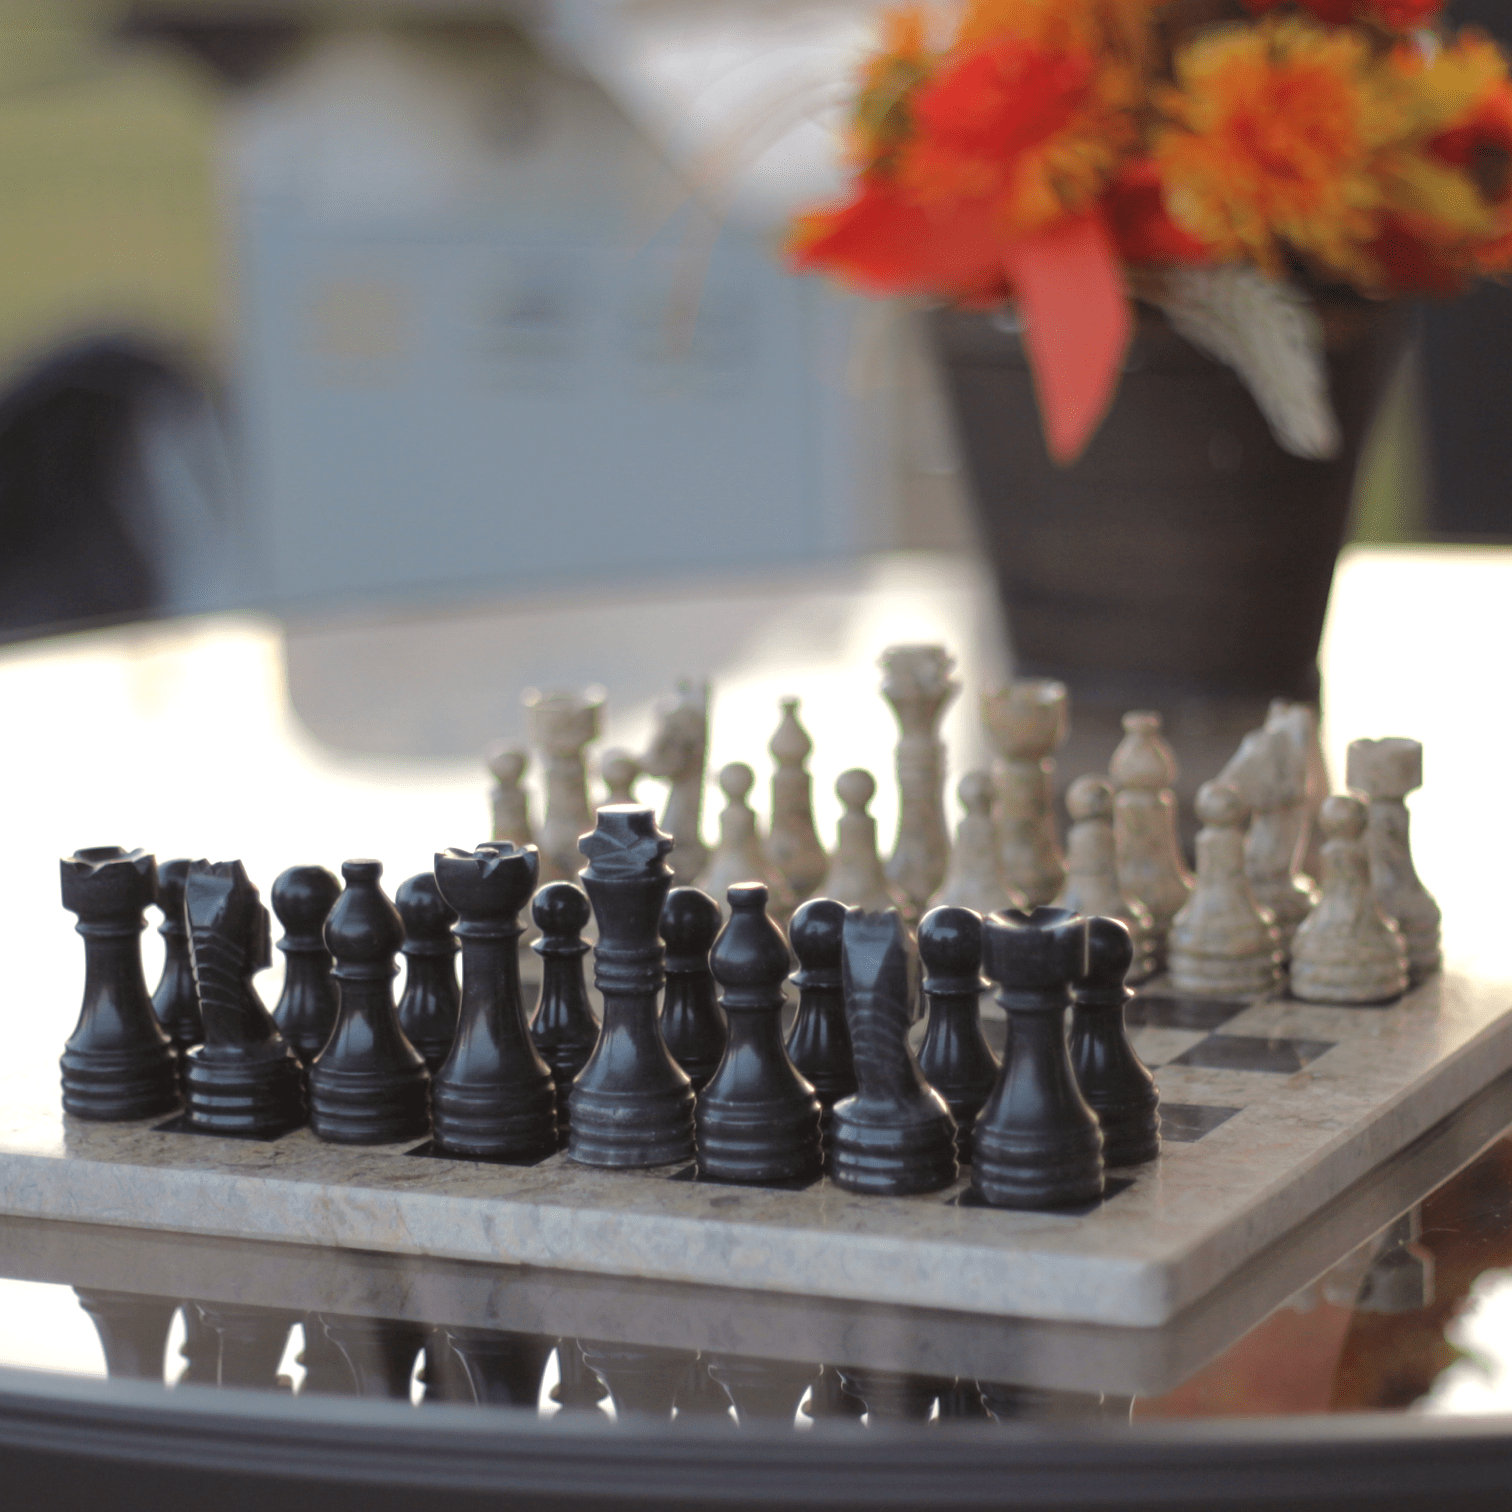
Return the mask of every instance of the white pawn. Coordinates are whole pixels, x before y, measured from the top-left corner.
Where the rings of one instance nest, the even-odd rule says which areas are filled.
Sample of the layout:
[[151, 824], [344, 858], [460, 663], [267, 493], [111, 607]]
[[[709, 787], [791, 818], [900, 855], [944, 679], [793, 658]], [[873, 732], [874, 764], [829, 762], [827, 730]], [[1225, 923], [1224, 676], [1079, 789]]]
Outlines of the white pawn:
[[1124, 737], [1110, 760], [1110, 776], [1116, 791], [1114, 816], [1119, 887], [1125, 896], [1143, 905], [1151, 916], [1156, 952], [1163, 960], [1166, 940], [1173, 920], [1188, 899], [1193, 883], [1180, 852], [1176, 798], [1172, 788], [1178, 774], [1174, 754], [1161, 735], [1161, 717], [1155, 713], [1137, 710], [1123, 716]]
[[789, 697], [781, 700], [782, 718], [768, 748], [776, 764], [772, 780], [772, 816], [767, 848], [770, 859], [786, 881], [795, 901], [811, 897], [823, 878], [830, 862], [817, 835], [812, 809], [812, 783], [806, 764], [814, 743], [798, 719], [799, 699]]
[[1422, 784], [1422, 745], [1417, 741], [1399, 738], [1352, 741], [1347, 756], [1347, 785], [1368, 798], [1367, 846], [1372, 887], [1385, 913], [1396, 921], [1407, 945], [1410, 975], [1416, 983], [1441, 967], [1441, 910], [1416, 873], [1410, 850], [1410, 820], [1404, 798]]
[[529, 798], [522, 785], [522, 780], [528, 764], [528, 757], [523, 747], [510, 743], [503, 743], [491, 748], [487, 765], [496, 782], [491, 795], [492, 823], [492, 840], [513, 842], [521, 847], [535, 843], [529, 813]]
[[1356, 797], [1339, 795], [1325, 799], [1318, 818], [1324, 841], [1321, 851], [1321, 894], [1319, 904], [1297, 930], [1292, 947], [1291, 994], [1306, 1002], [1347, 1005], [1386, 1002], [1400, 996], [1408, 984], [1407, 949], [1397, 924], [1384, 913], [1370, 884], [1370, 862], [1364, 840], [1368, 817], [1364, 803]]
[[838, 824], [836, 849], [820, 894], [844, 904], [874, 911], [896, 908], [907, 913], [906, 901], [888, 880], [879, 855], [876, 820], [866, 810], [876, 791], [876, 781], [869, 772], [858, 768], [841, 773], [835, 789], [844, 809]]
[[603, 690], [595, 688], [581, 696], [568, 692], [541, 693], [531, 688], [523, 696], [532, 746], [543, 754], [546, 795], [545, 815], [539, 833], [541, 882], [576, 878], [585, 861], [578, 849], [578, 838], [595, 827], [589, 800], [585, 748], [598, 735], [603, 708]]
[[[1311, 880], [1298, 872], [1305, 850], [1307, 822], [1306, 753], [1291, 732], [1275, 723], [1275, 708], [1265, 727], [1247, 734], [1217, 780], [1234, 788], [1249, 806], [1251, 818], [1245, 845], [1245, 871], [1257, 901], [1270, 910], [1281, 933], [1283, 949], [1289, 949], [1291, 936], [1318, 900]], [[1303, 705], [1290, 706], [1302, 712]]]
[[737, 883], [751, 882], [764, 883], [769, 889], [768, 913], [776, 920], [784, 920], [792, 913], [793, 903], [785, 883], [770, 861], [760, 836], [757, 817], [747, 800], [756, 780], [751, 766], [738, 762], [725, 765], [718, 774], [718, 784], [727, 802], [719, 817], [719, 840], [711, 854], [700, 886], [725, 908], [727, 890]]
[[1065, 860], [1056, 837], [1053, 806], [1054, 764], [1051, 754], [1066, 740], [1068, 695], [1063, 683], [1033, 679], [1016, 681], [981, 698], [984, 729], [999, 757], [997, 821], [1004, 865], [1010, 883], [1033, 905], [1048, 904], [1063, 888], [1066, 873]]
[[944, 710], [959, 691], [960, 684], [952, 679], [953, 660], [943, 647], [932, 645], [887, 647], [880, 661], [884, 673], [882, 693], [894, 710], [900, 733], [896, 754], [896, 771], [899, 793], [899, 826], [894, 850], [885, 874], [919, 914], [943, 881], [948, 865], [949, 845], [944, 802], [946, 755], [938, 733]]
[[1011, 886], [1004, 868], [993, 811], [995, 789], [990, 773], [976, 770], [965, 775], [958, 786], [958, 796], [965, 813], [959, 822], [946, 878], [930, 906], [962, 906], [984, 915], [1008, 908], [1023, 908], [1026, 900]]
[[604, 751], [599, 758], [599, 776], [605, 787], [604, 805], [633, 804], [637, 802], [634, 791], [635, 785], [642, 774], [641, 766], [633, 754], [623, 748], [615, 747]]
[[1194, 890], [1173, 921], [1168, 941], [1168, 966], [1173, 989], [1193, 997], [1252, 998], [1271, 992], [1280, 982], [1283, 957], [1280, 934], [1273, 914], [1256, 900], [1245, 871], [1245, 824], [1250, 813], [1238, 790], [1218, 781], [1202, 785], [1196, 797], [1196, 814], [1203, 827], [1197, 836], [1197, 868]]
[[1133, 983], [1148, 979], [1156, 969], [1150, 914], [1142, 905], [1126, 897], [1118, 887], [1114, 825], [1114, 795], [1111, 783], [1096, 774], [1087, 774], [1075, 780], [1066, 793], [1066, 807], [1071, 821], [1066, 846], [1067, 876], [1065, 885], [1055, 904], [1089, 917], [1113, 917], [1127, 924], [1135, 945], [1135, 958], [1126, 979]]

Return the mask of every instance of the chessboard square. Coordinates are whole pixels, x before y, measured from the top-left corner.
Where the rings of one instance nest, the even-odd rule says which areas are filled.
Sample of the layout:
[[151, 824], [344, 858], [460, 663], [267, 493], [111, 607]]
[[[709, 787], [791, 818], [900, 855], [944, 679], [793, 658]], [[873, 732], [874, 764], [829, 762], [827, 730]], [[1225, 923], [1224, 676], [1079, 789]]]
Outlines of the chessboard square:
[[1139, 1027], [1130, 1029], [1129, 1040], [1133, 1049], [1147, 1067], [1155, 1069], [1171, 1063], [1187, 1050], [1200, 1043], [1208, 1037], [1205, 1031], [1198, 1031], [1157, 1027]]
[[1218, 1029], [1251, 1006], [1250, 1002], [1185, 996], [1165, 992], [1137, 994], [1125, 1009], [1127, 1025], [1204, 1031], [1210, 1032]]
[[1171, 1064], [1237, 1071], [1246, 1071], [1287, 1075], [1299, 1071], [1334, 1047], [1334, 1042], [1291, 1038], [1263, 1038], [1233, 1035], [1213, 1035], [1183, 1053]]
[[1162, 1102], [1160, 1109], [1162, 1141], [1166, 1143], [1194, 1143], [1236, 1115], [1241, 1109], [1232, 1107]]

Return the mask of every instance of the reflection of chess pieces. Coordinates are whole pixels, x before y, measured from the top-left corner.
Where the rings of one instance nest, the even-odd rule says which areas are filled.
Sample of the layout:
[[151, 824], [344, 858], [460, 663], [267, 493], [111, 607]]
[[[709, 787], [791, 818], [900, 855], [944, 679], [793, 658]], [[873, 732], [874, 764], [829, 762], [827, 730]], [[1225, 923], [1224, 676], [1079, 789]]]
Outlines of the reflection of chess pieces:
[[669, 1419], [680, 1388], [684, 1386], [687, 1372], [697, 1359], [695, 1352], [680, 1349], [630, 1345], [581, 1340], [582, 1358], [607, 1389], [618, 1417]]
[[1367, 821], [1365, 805], [1353, 796], [1333, 796], [1324, 802], [1319, 819], [1324, 837], [1320, 902], [1294, 935], [1291, 968], [1292, 995], [1307, 1002], [1350, 1005], [1389, 1001], [1404, 992], [1408, 980], [1406, 947], [1396, 923], [1385, 915], [1371, 886], [1369, 861], [1364, 837]]
[[1422, 745], [1415, 740], [1392, 739], [1352, 741], [1348, 751], [1347, 780], [1350, 788], [1363, 794], [1369, 801], [1367, 837], [1371, 885], [1384, 912], [1396, 922], [1406, 943], [1411, 978], [1418, 982], [1441, 967], [1440, 908], [1417, 876], [1410, 849], [1410, 820], [1404, 798], [1422, 784]]
[[640, 760], [644, 774], [670, 783], [670, 791], [660, 827], [676, 842], [669, 860], [676, 886], [690, 885], [700, 878], [709, 856], [700, 835], [709, 723], [709, 686], [686, 681], [679, 682], [677, 696], [657, 709], [658, 724], [650, 747]]
[[529, 813], [529, 798], [522, 784], [529, 760], [526, 751], [518, 745], [506, 743], [495, 746], [489, 753], [488, 763], [494, 782], [491, 798], [492, 820], [492, 839], [506, 840], [522, 846], [535, 843]]
[[984, 915], [1009, 907], [1023, 907], [1025, 899], [1013, 889], [1004, 867], [993, 810], [995, 791], [990, 774], [984, 771], [966, 773], [958, 787], [958, 798], [965, 812], [958, 825], [945, 879], [932, 905], [967, 908]]
[[602, 752], [599, 761], [599, 775], [605, 789], [602, 804], [636, 804], [634, 788], [642, 773], [639, 762], [630, 752], [622, 748], [615, 747]]
[[581, 862], [577, 847], [580, 836], [594, 827], [587, 786], [585, 749], [599, 734], [604, 701], [602, 690], [595, 688], [581, 696], [567, 692], [540, 693], [529, 689], [523, 699], [532, 746], [543, 756], [546, 798], [544, 818], [540, 827], [541, 881], [576, 878]]
[[1065, 880], [1065, 863], [1055, 833], [1053, 806], [1054, 751], [1064, 742], [1067, 732], [1067, 690], [1062, 683], [1044, 680], [1021, 680], [982, 696], [982, 716], [986, 733], [998, 756], [998, 832], [1008, 882], [1033, 906], [1048, 903], [1060, 892]]
[[771, 898], [770, 911], [773, 917], [784, 921], [792, 912], [792, 899], [761, 838], [757, 817], [748, 800], [756, 779], [748, 764], [737, 762], [722, 767], [717, 780], [726, 802], [719, 818], [719, 841], [708, 861], [702, 883], [703, 890], [723, 905], [730, 886], [754, 881], [768, 886]]
[[[409, 1400], [415, 1364], [424, 1341], [424, 1328], [408, 1321], [326, 1314], [318, 1316], [318, 1325], [348, 1364], [353, 1393], [359, 1397]], [[310, 1344], [309, 1333], [316, 1315], [308, 1315], [305, 1324], [307, 1352]]]
[[767, 1420], [787, 1426], [792, 1426], [801, 1400], [820, 1373], [820, 1366], [797, 1362], [715, 1354], [707, 1359], [706, 1368], [709, 1376], [722, 1387], [734, 1408], [738, 1422]]
[[782, 719], [768, 747], [775, 763], [772, 781], [772, 814], [767, 849], [770, 859], [785, 880], [795, 902], [808, 898], [823, 880], [829, 861], [816, 832], [812, 808], [812, 783], [806, 764], [814, 744], [798, 719], [799, 699], [781, 699]]
[[1161, 735], [1161, 717], [1154, 712], [1136, 711], [1123, 716], [1124, 737], [1112, 756], [1109, 774], [1116, 790], [1114, 817], [1119, 887], [1126, 897], [1143, 905], [1151, 916], [1154, 947], [1162, 957], [1171, 924], [1191, 892], [1193, 881], [1185, 866], [1179, 845], [1177, 807], [1173, 787], [1178, 772], [1173, 752]]
[[75, 1287], [75, 1294], [82, 1309], [90, 1316], [100, 1340], [109, 1378], [163, 1381], [167, 1339], [178, 1303], [169, 1299], [115, 1291]]
[[869, 772], [858, 768], [841, 773], [835, 787], [844, 809], [838, 824], [836, 849], [820, 893], [847, 905], [878, 912], [890, 907], [907, 908], [905, 899], [889, 882], [878, 854], [876, 821], [866, 809], [876, 792], [876, 782]]
[[897, 841], [885, 874], [907, 900], [916, 918], [942, 884], [948, 863], [949, 843], [944, 808], [945, 750], [937, 732], [946, 707], [959, 690], [959, 683], [950, 678], [954, 660], [940, 646], [894, 646], [884, 651], [882, 692], [896, 714], [901, 732], [895, 759], [900, 801]]
[[1152, 975], [1156, 965], [1150, 916], [1144, 906], [1124, 896], [1118, 885], [1114, 828], [1114, 797], [1111, 783], [1093, 773], [1076, 779], [1066, 793], [1066, 807], [1071, 822], [1066, 843], [1067, 881], [1054, 905], [1090, 917], [1110, 917], [1125, 923], [1135, 944], [1135, 956], [1126, 980], [1137, 984]]
[[[1307, 830], [1306, 751], [1293, 734], [1275, 722], [1290, 717], [1274, 709], [1266, 727], [1247, 734], [1217, 780], [1233, 788], [1250, 808], [1251, 818], [1244, 848], [1245, 872], [1257, 902], [1272, 911], [1286, 949], [1297, 926], [1317, 902], [1311, 882], [1299, 874]], [[1309, 713], [1300, 705], [1282, 707]]]
[[1197, 870], [1192, 894], [1175, 918], [1168, 939], [1168, 962], [1172, 984], [1177, 992], [1199, 997], [1253, 998], [1269, 992], [1279, 983], [1282, 957], [1279, 932], [1272, 914], [1256, 901], [1244, 868], [1246, 804], [1234, 787], [1211, 781], [1199, 790], [1196, 801], [1197, 816], [1203, 827], [1197, 838]]

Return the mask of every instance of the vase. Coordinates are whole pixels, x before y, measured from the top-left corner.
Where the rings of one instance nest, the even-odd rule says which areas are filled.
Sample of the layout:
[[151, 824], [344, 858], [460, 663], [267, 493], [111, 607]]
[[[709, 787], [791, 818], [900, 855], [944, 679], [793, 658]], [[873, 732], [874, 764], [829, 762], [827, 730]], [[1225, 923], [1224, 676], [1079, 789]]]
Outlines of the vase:
[[1359, 454], [1410, 323], [1405, 307], [1341, 299], [1323, 307], [1330, 385], [1343, 437], [1337, 458], [1305, 461], [1280, 449], [1251, 395], [1232, 370], [1194, 349], [1155, 311], [1140, 314], [1113, 409], [1080, 460], [1066, 468], [1051, 462], [1041, 437], [1029, 370], [1015, 325], [1005, 318], [951, 310], [932, 316], [984, 545], [995, 571], [1019, 675], [1059, 677], [1077, 693], [1155, 705], [1197, 697], [1318, 698], [1317, 653], [1337, 554], [1345, 539]]

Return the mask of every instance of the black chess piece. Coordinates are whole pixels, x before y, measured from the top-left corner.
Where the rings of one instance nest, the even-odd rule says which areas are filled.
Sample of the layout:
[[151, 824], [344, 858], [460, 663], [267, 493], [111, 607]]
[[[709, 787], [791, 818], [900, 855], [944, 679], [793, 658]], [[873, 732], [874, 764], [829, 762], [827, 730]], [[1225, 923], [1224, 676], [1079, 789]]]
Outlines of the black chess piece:
[[666, 949], [665, 980], [661, 1018], [662, 1036], [671, 1054], [690, 1079], [695, 1093], [701, 1092], [714, 1075], [724, 1053], [728, 1035], [726, 1017], [717, 1000], [714, 978], [709, 965], [709, 954], [720, 931], [722, 918], [719, 902], [695, 887], [673, 888], [663, 908], [659, 928]]
[[814, 1087], [822, 1108], [821, 1128], [828, 1158], [835, 1103], [857, 1091], [849, 1030], [846, 1024], [841, 963], [845, 905], [826, 897], [805, 902], [795, 913], [789, 925], [789, 941], [800, 968], [792, 978], [799, 991], [798, 1009], [785, 1046], [796, 1069]]
[[283, 989], [273, 1015], [282, 1034], [305, 1066], [310, 1066], [328, 1042], [338, 1014], [339, 992], [332, 970], [332, 957], [322, 934], [328, 917], [341, 892], [341, 883], [327, 868], [311, 865], [289, 867], [275, 880], [270, 895], [272, 908], [286, 932], [278, 945], [286, 960]]
[[393, 991], [395, 955], [403, 939], [403, 926], [397, 911], [378, 885], [383, 866], [376, 860], [349, 860], [341, 867], [346, 886], [325, 924], [325, 940], [336, 961], [334, 974], [340, 986], [338, 1014], [329, 1039], [309, 1071], [310, 1123], [317, 1137], [338, 1144], [383, 1144], [421, 1137], [429, 1127], [430, 1078], [421, 1055], [410, 1045], [399, 1025]]
[[535, 846], [518, 847], [510, 842], [487, 842], [472, 852], [452, 848], [435, 856], [435, 873], [442, 895], [461, 918], [455, 930], [462, 944], [463, 980], [460, 1016], [454, 1045], [433, 1086], [434, 1147], [452, 1155], [523, 1162], [541, 1160], [559, 1147], [552, 1071], [538, 1051], [527, 1027], [520, 984], [518, 943], [522, 930], [518, 916], [534, 889], [540, 860]]
[[773, 1421], [790, 1425], [794, 1423], [801, 1401], [820, 1374], [820, 1366], [807, 1363], [745, 1356], [713, 1355], [707, 1359], [708, 1375], [722, 1387], [735, 1409], [737, 1421], [743, 1426], [752, 1421]]
[[648, 1167], [690, 1160], [694, 1153], [694, 1095], [688, 1078], [672, 1057], [662, 1039], [658, 1010], [664, 952], [657, 928], [672, 876], [664, 858], [674, 842], [658, 829], [651, 809], [611, 804], [598, 810], [596, 830], [581, 839], [579, 848], [590, 860], [581, 877], [597, 919], [599, 938], [595, 953], [595, 982], [604, 1002], [602, 1031], [593, 1053], [576, 1079], [569, 1098], [569, 1157], [583, 1164], [606, 1167]]
[[1134, 994], [1124, 984], [1135, 957], [1135, 945], [1127, 925], [1115, 918], [1093, 917], [1087, 920], [1087, 948], [1083, 969], [1072, 985], [1072, 1007], [1069, 1051], [1072, 1065], [1081, 1094], [1097, 1115], [1102, 1131], [1104, 1166], [1130, 1167], [1155, 1159], [1160, 1153], [1159, 1095], [1154, 1079], [1129, 1042], [1124, 1008]]
[[357, 1382], [354, 1372], [345, 1355], [326, 1331], [320, 1314], [306, 1314], [302, 1321], [303, 1346], [297, 1358], [305, 1372], [299, 1394], [351, 1396], [357, 1394]]
[[881, 1422], [928, 1422], [940, 1392], [950, 1384], [935, 1377], [892, 1370], [846, 1366], [838, 1369], [845, 1391], [864, 1402], [869, 1425], [874, 1426]]
[[[327, 1338], [346, 1361], [352, 1384], [351, 1393], [360, 1397], [410, 1400], [415, 1365], [424, 1341], [424, 1328], [408, 1321], [344, 1315], [308, 1315], [305, 1326], [307, 1352], [312, 1318], [316, 1318]], [[305, 1390], [311, 1389], [307, 1375]]]
[[79, 1304], [93, 1322], [103, 1350], [108, 1378], [148, 1380], [163, 1384], [167, 1339], [179, 1302], [165, 1298], [110, 1290], [74, 1287]]
[[473, 1387], [461, 1360], [453, 1350], [444, 1327], [431, 1327], [427, 1331], [423, 1348], [423, 1359], [420, 1376], [423, 1387], [422, 1404], [427, 1405], [450, 1404], [474, 1404], [476, 1400]]
[[1072, 980], [1081, 974], [1087, 950], [1087, 920], [1066, 910], [1044, 907], [1028, 912], [1007, 910], [984, 921], [983, 953], [986, 975], [998, 986], [997, 1000], [1008, 1016], [1009, 1052], [997, 1085], [975, 1124], [972, 1175], [973, 1194], [991, 1206], [1038, 1210], [1081, 1205], [1098, 1200], [1104, 1191], [1103, 1142], [1096, 1115], [1079, 1092], [1068, 1054], [1065, 1020]]
[[568, 1097], [573, 1081], [589, 1058], [598, 1038], [599, 1026], [589, 1002], [584, 975], [584, 957], [590, 948], [582, 935], [592, 916], [586, 895], [571, 882], [555, 881], [537, 891], [530, 914], [541, 935], [530, 947], [542, 960], [542, 975], [538, 1001], [531, 1022], [531, 1036], [551, 1069], [555, 1088], [559, 1139], [565, 1144], [569, 1129]]
[[674, 1402], [677, 1418], [681, 1420], [699, 1419], [729, 1422], [731, 1413], [731, 1399], [723, 1387], [713, 1380], [709, 1373], [709, 1360], [701, 1355], [688, 1364], [676, 1390]]
[[86, 970], [80, 1017], [60, 1059], [64, 1112], [88, 1120], [123, 1121], [162, 1115], [179, 1105], [178, 1060], [171, 1041], [155, 1016], [144, 978], [140, 941], [145, 925], [144, 910], [157, 894], [155, 859], [144, 851], [105, 847], [79, 851], [59, 863], [63, 906], [78, 917], [77, 932], [84, 938]]
[[563, 1412], [597, 1412], [599, 1403], [608, 1395], [607, 1389], [586, 1362], [582, 1347], [575, 1338], [561, 1338], [557, 1344], [558, 1381], [549, 1394], [559, 1404]]
[[983, 1036], [980, 1019], [980, 994], [991, 985], [980, 975], [982, 924], [980, 915], [964, 907], [939, 907], [927, 914], [918, 927], [918, 949], [924, 972], [923, 989], [928, 1008], [928, 1024], [918, 1056], [921, 1073], [946, 1101], [957, 1124], [957, 1159], [963, 1165], [971, 1163], [972, 1126], [997, 1081], [1000, 1063]]
[[717, 1071], [697, 1099], [697, 1167], [704, 1178], [743, 1183], [807, 1182], [819, 1178], [822, 1166], [819, 1102], [812, 1087], [793, 1069], [782, 1040], [781, 1021], [790, 958], [785, 938], [766, 913], [769, 891], [763, 883], [739, 883], [726, 891], [731, 915], [715, 942], [710, 959], [729, 1025], [729, 1041]]
[[302, 1067], [255, 991], [252, 976], [270, 963], [269, 917], [240, 861], [213, 863], [198, 861], [191, 864], [185, 885], [185, 912], [191, 935], [191, 954], [205, 1042], [188, 1053], [183, 1074], [189, 1124], [205, 1133], [273, 1139], [305, 1122], [305, 1094]]
[[896, 909], [874, 914], [852, 907], [844, 921], [842, 961], [844, 992], [858, 1091], [835, 1106], [830, 1171], [837, 1184], [849, 1190], [876, 1195], [902, 1195], [939, 1190], [956, 1179], [955, 1124], [943, 1097], [924, 1081], [907, 1038], [912, 1019], [911, 967], [906, 927]]
[[938, 1399], [938, 1420], [943, 1421], [985, 1421], [990, 1417], [977, 1382], [962, 1378], [958, 1378], [940, 1392]]
[[619, 1418], [630, 1416], [666, 1420], [670, 1418], [677, 1395], [689, 1367], [697, 1359], [694, 1352], [675, 1348], [583, 1341], [581, 1347], [584, 1360], [606, 1387]]
[[197, 1304], [186, 1301], [181, 1308], [184, 1325], [184, 1338], [179, 1351], [186, 1365], [175, 1384], [217, 1386], [220, 1380], [220, 1336], [204, 1318]]
[[518, 1332], [447, 1326], [445, 1331], [450, 1348], [471, 1392], [471, 1400], [479, 1404], [534, 1409], [538, 1407], [543, 1372], [557, 1341], [549, 1336]]
[[199, 1303], [197, 1309], [205, 1326], [214, 1332], [219, 1342], [217, 1383], [221, 1386], [269, 1390], [286, 1389], [277, 1373], [284, 1354], [295, 1316], [266, 1307], [212, 1303]]
[[406, 962], [406, 977], [398, 1008], [400, 1025], [413, 1047], [420, 1052], [433, 1076], [441, 1068], [454, 1043], [459, 1017], [459, 993], [456, 968], [458, 944], [453, 931], [458, 915], [441, 893], [434, 873], [426, 872], [409, 878], [397, 889], [394, 901], [404, 925], [405, 937], [401, 950]]
[[189, 934], [184, 912], [184, 887], [190, 863], [187, 859], [176, 859], [158, 865], [156, 903], [164, 918], [158, 929], [164, 948], [162, 972], [152, 997], [154, 1013], [179, 1054], [181, 1071], [183, 1054], [202, 1041], [202, 1028], [190, 957]]
[[803, 1407], [803, 1413], [814, 1421], [831, 1420], [858, 1420], [866, 1414], [866, 1404], [861, 1398], [848, 1391], [839, 1371], [831, 1365], [824, 1365], [812, 1386], [807, 1403]]

